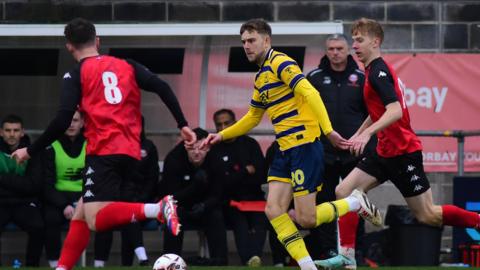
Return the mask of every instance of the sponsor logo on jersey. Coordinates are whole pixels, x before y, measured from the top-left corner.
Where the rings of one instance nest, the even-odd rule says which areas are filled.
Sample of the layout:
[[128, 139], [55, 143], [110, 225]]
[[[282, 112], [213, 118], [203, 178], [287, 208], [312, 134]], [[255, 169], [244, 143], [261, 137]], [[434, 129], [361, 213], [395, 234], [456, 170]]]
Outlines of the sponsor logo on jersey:
[[325, 76], [327, 77], [324, 77], [323, 84], [331, 84], [331, 78], [329, 76]]

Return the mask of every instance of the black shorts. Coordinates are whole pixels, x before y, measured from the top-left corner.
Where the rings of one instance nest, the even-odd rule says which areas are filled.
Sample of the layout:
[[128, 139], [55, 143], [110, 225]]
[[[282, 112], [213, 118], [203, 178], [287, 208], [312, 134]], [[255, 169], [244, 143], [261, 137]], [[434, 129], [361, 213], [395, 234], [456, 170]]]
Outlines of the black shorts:
[[129, 156], [123, 155], [87, 156], [86, 155], [85, 167], [83, 173], [83, 193], [82, 197], [84, 202], [118, 201], [130, 201], [125, 196], [134, 185], [133, 180], [134, 182], [138, 173], [139, 161]]
[[423, 193], [430, 188], [429, 182], [424, 172], [422, 152], [418, 151], [390, 158], [385, 158], [378, 155], [375, 150], [363, 157], [357, 165], [358, 168], [370, 175], [374, 176], [378, 182], [382, 183], [389, 180], [396, 186], [404, 197], [412, 197]]

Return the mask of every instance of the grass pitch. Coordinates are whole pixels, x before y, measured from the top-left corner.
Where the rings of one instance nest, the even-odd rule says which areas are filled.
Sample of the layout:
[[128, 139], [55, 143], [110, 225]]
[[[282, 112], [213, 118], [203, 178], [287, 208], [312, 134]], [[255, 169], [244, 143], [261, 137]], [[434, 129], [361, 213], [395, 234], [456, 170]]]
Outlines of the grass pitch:
[[[286, 267], [280, 268], [271, 266], [269, 267], [261, 267], [255, 268], [235, 266], [217, 267], [207, 267], [193, 266], [189, 266], [187, 270], [219, 270], [223, 269], [228, 270], [281, 270], [299, 270], [299, 267]], [[448, 270], [471, 269], [480, 269], [480, 268], [473, 268], [451, 267], [380, 267], [376, 269], [383, 270], [439, 270]], [[106, 267], [101, 270], [151, 270], [151, 267]], [[51, 268], [44, 267], [36, 268], [31, 268], [21, 267], [21, 269], [30, 270], [51, 270]], [[99, 270], [99, 268], [87, 267], [83, 268], [81, 267], [77, 267], [73, 269], [82, 270]], [[0, 267], [0, 270], [12, 270], [12, 267]], [[374, 269], [375, 268], [363, 267], [356, 268], [360, 270]]]

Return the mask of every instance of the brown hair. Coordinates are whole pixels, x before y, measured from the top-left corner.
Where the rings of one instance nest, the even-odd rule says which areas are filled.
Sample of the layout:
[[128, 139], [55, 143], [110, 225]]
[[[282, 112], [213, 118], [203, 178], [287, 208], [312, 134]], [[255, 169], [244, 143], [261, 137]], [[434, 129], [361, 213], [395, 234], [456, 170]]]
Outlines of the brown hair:
[[241, 26], [240, 31], [240, 35], [241, 35], [246, 31], [250, 32], [252, 31], [256, 31], [260, 34], [265, 34], [271, 37], [272, 33], [272, 31], [270, 25], [264, 19], [260, 18], [254, 18], [256, 19], [251, 19], [246, 22]]
[[384, 38], [384, 34], [382, 26], [376, 21], [372, 19], [364, 18], [360, 18], [354, 22], [351, 28], [351, 32], [353, 36], [354, 34], [358, 33], [365, 34], [370, 36], [379, 38], [380, 40], [380, 44], [382, 43]]

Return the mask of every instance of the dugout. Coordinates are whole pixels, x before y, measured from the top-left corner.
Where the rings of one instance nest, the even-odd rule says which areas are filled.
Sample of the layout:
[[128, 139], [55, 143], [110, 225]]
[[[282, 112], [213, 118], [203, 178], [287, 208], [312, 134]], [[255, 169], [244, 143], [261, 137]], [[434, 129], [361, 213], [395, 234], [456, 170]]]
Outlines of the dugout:
[[[247, 63], [239, 37], [239, 30], [241, 23], [169, 23], [167, 24], [97, 24], [97, 33], [100, 38], [100, 53], [132, 58], [144, 64], [170, 84], [175, 92], [192, 127], [199, 126], [214, 130], [211, 118], [214, 111], [222, 107], [232, 108], [239, 116], [245, 112], [250, 101], [254, 75], [256, 68]], [[0, 69], [0, 84], [2, 88], [2, 97], [0, 101], [0, 117], [13, 112], [24, 118], [24, 125], [27, 133], [36, 137], [46, 126], [56, 112], [59, 100], [61, 77], [76, 63], [64, 47], [63, 24], [2, 24], [0, 28], [0, 55], [2, 62]], [[343, 26], [342, 22], [282, 23], [273, 22], [272, 26], [274, 47], [291, 55], [307, 72], [316, 67], [323, 52], [326, 34], [343, 33]], [[146, 126], [147, 132], [158, 148], [161, 161], [176, 142], [178, 132], [175, 122], [166, 108], [161, 104], [161, 100], [153, 94], [144, 92], [142, 96], [142, 110], [146, 118]], [[17, 258], [23, 258], [25, 239], [25, 233], [14, 230], [7, 233], [3, 238], [2, 258], [6, 264]], [[158, 256], [161, 250], [161, 234], [155, 230], [144, 233], [147, 250], [153, 257]], [[267, 147], [273, 139], [269, 120], [265, 118], [259, 129], [265, 130], [268, 136], [260, 136], [260, 141]], [[189, 232], [190, 236], [185, 239], [185, 247], [187, 251], [196, 251], [198, 247], [196, 242], [195, 232]], [[119, 264], [119, 242], [116, 235], [110, 261], [111, 265]], [[231, 254], [236, 252], [230, 236], [229, 249]], [[92, 246], [87, 251], [87, 261], [92, 258]], [[230, 257], [230, 262], [235, 265], [236, 255]]]
[[[198, 126], [213, 130], [214, 126], [211, 119], [213, 112], [221, 108], [231, 108], [240, 116], [247, 111], [253, 85], [253, 76], [257, 69], [246, 60], [239, 37], [240, 23], [121, 24], [97, 24], [97, 33], [100, 38], [100, 53], [132, 58], [144, 64], [170, 84], [175, 92], [192, 127]], [[63, 24], [6, 24], [0, 26], [0, 55], [2, 62], [0, 69], [0, 83], [2, 87], [2, 98], [0, 102], [0, 115], [14, 112], [23, 117], [27, 131], [31, 135], [39, 134], [55, 114], [59, 100], [61, 77], [76, 63], [66, 49], [63, 34]], [[289, 54], [308, 72], [316, 67], [323, 52], [326, 34], [343, 33], [343, 24], [339, 22], [291, 22], [287, 23], [273, 22], [272, 27], [274, 48]], [[146, 118], [146, 129], [158, 147], [161, 161], [176, 141], [178, 132], [175, 122], [161, 102], [154, 94], [143, 92], [142, 97], [142, 110]], [[265, 118], [256, 130], [264, 131], [269, 136], [259, 136], [260, 143], [266, 148], [273, 139], [269, 120]]]

